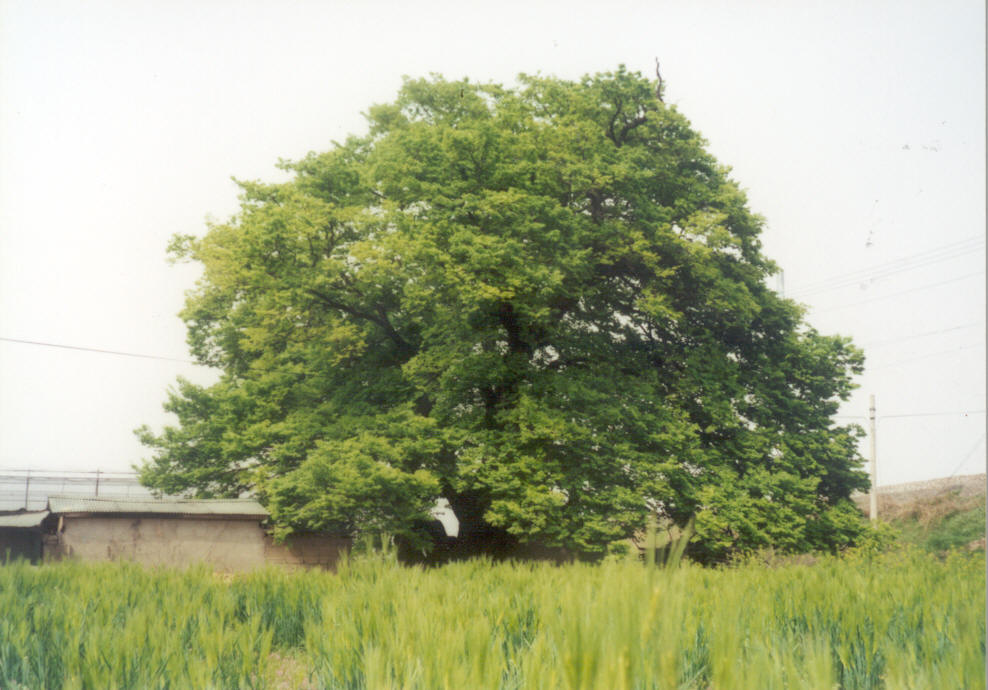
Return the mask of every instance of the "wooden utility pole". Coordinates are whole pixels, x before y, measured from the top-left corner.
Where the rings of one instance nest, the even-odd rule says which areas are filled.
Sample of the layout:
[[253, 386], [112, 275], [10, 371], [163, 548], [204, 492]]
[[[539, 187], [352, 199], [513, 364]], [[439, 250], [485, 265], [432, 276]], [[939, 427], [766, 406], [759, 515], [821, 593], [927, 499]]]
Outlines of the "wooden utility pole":
[[877, 521], [878, 516], [877, 495], [877, 468], [876, 445], [876, 406], [874, 394], [870, 394], [869, 414], [870, 432], [870, 471], [871, 479], [870, 502], [870, 520], [873, 522]]

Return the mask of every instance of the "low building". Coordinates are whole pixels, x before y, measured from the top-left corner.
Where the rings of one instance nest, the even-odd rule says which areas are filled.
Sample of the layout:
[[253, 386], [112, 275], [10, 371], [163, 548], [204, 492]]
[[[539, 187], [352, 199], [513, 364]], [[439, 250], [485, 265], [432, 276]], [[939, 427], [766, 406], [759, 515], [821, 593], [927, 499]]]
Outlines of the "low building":
[[23, 559], [35, 564], [43, 559], [43, 524], [49, 513], [45, 511], [19, 511], [0, 514], [0, 563], [5, 563], [15, 559]]
[[12, 555], [21, 554], [33, 561], [53, 561], [69, 558], [98, 561], [127, 560], [153, 566], [179, 567], [202, 563], [223, 571], [243, 571], [270, 564], [292, 567], [312, 567], [333, 568], [343, 552], [351, 546], [348, 538], [325, 534], [296, 534], [283, 544], [277, 544], [264, 528], [269, 514], [258, 502], [248, 499], [177, 499], [86, 497], [62, 495], [49, 497], [46, 512], [0, 517], [0, 547], [7, 542]]

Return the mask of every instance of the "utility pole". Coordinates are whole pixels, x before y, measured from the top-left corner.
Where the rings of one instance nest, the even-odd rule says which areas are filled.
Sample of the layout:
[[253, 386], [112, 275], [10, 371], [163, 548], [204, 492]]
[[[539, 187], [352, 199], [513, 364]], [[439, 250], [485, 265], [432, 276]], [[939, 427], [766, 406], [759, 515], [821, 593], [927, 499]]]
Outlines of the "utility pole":
[[870, 469], [871, 479], [870, 502], [870, 520], [873, 522], [877, 521], [878, 514], [877, 497], [877, 468], [876, 445], [876, 410], [875, 395], [871, 393], [870, 398], [869, 412], [870, 432]]

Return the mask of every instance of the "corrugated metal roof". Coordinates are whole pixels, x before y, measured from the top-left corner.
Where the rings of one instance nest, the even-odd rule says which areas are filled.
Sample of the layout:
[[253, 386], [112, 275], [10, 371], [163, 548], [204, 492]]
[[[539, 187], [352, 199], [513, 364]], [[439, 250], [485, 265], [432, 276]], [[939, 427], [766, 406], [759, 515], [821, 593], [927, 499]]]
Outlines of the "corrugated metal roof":
[[19, 513], [7, 515], [0, 515], [0, 527], [29, 528], [39, 527], [44, 519], [49, 515], [49, 511], [36, 511]]
[[178, 515], [210, 515], [245, 516], [261, 518], [268, 518], [268, 513], [257, 501], [250, 499], [219, 499], [131, 498], [54, 495], [48, 497], [48, 509], [53, 513], [92, 513], [105, 514], [124, 513], [128, 514], [143, 513]]

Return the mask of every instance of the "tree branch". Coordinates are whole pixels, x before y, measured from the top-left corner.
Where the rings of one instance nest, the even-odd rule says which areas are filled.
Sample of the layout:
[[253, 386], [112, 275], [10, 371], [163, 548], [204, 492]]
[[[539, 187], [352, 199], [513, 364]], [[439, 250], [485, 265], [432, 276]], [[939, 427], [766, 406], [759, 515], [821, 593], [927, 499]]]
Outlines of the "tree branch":
[[415, 348], [396, 330], [387, 317], [383, 308], [379, 306], [375, 308], [376, 313], [368, 312], [332, 298], [313, 289], [308, 289], [308, 293], [330, 308], [338, 310], [356, 318], [368, 321], [380, 327], [402, 352], [409, 354], [414, 352]]
[[657, 81], [656, 92], [656, 98], [659, 102], [663, 102], [662, 95], [663, 80], [660, 71], [660, 66], [658, 58], [655, 58], [656, 72]]
[[620, 143], [614, 131], [614, 126], [618, 118], [622, 113], [622, 103], [618, 98], [615, 104], [615, 110], [611, 117], [606, 130], [606, 135], [615, 145], [620, 146]]
[[616, 145], [620, 146], [623, 144], [628, 133], [645, 123], [647, 120], [646, 114], [642, 114], [642, 115], [626, 123], [621, 131], [619, 140]]
[[498, 312], [498, 317], [501, 324], [507, 333], [509, 350], [515, 353], [522, 353], [531, 356], [533, 350], [531, 344], [527, 342], [522, 336], [523, 329], [513, 305], [509, 303], [504, 302], [499, 305]]

